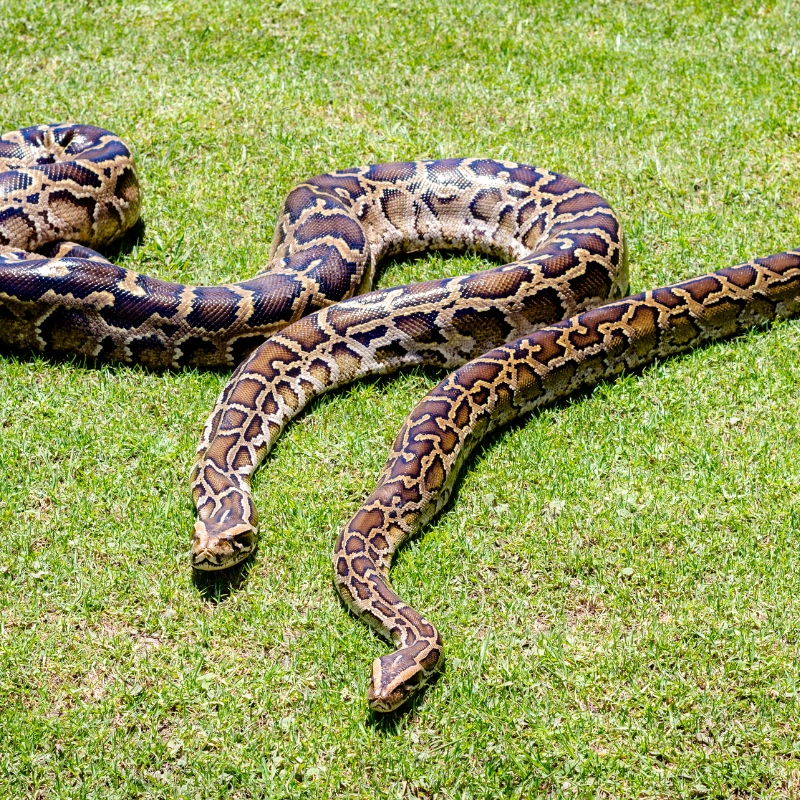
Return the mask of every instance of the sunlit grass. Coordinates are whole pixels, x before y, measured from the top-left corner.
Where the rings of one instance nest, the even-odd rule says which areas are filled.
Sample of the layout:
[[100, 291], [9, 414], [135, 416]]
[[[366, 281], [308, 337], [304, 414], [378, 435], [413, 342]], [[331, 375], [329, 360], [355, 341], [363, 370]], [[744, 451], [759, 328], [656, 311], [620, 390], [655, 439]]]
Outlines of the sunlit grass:
[[[654, 366], [500, 432], [471, 461], [454, 502], [400, 557], [392, 579], [402, 595], [438, 624], [446, 638], [447, 672], [410, 713], [379, 722], [364, 702], [368, 664], [388, 647], [343, 610], [332, 586], [329, 554], [336, 532], [371, 489], [401, 420], [441, 374], [417, 371], [363, 384], [322, 399], [285, 434], [254, 483], [264, 534], [252, 567], [229, 593], [193, 580], [186, 556], [193, 515], [186, 480], [201, 426], [227, 376], [3, 357], [0, 368], [0, 797], [83, 798], [442, 797], [792, 797], [800, 779], [798, 688], [800, 326], [791, 321]], [[0, 130], [61, 119], [103, 125], [123, 135], [135, 147], [145, 194], [143, 238], [116, 261], [166, 278], [210, 282], [248, 277], [265, 264], [280, 200], [307, 175], [373, 161], [466, 155], [512, 158], [566, 172], [600, 190], [619, 211], [627, 231], [634, 291], [800, 245], [800, 45], [800, 4], [784, 3], [451, 3], [247, 2], [0, 2]], [[478, 269], [480, 258], [435, 256], [387, 265], [381, 286]]]

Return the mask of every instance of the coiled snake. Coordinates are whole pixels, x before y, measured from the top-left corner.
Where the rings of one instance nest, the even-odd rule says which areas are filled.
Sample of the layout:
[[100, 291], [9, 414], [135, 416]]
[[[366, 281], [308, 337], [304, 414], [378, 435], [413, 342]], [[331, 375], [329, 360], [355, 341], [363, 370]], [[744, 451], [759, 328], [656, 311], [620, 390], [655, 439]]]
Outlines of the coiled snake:
[[[338, 537], [333, 556], [335, 583], [348, 606], [398, 648], [374, 662], [367, 698], [375, 711], [392, 711], [412, 697], [442, 663], [442, 640], [434, 626], [395, 595], [387, 579], [393, 552], [446, 504], [461, 465], [483, 436], [514, 418], [620, 372], [800, 310], [800, 250], [782, 253], [622, 299], [628, 281], [623, 235], [616, 214], [598, 194], [565, 176], [523, 165], [482, 158], [375, 165], [317, 176], [296, 187], [287, 197], [278, 224], [268, 271], [248, 281], [219, 287], [194, 287], [165, 283], [114, 266], [85, 246], [102, 244], [126, 230], [137, 219], [139, 191], [128, 148], [109, 132], [80, 126], [38, 126], [0, 138], [0, 343], [54, 353], [73, 352], [154, 366], [232, 364], [278, 329], [240, 364], [225, 387], [203, 432], [192, 476], [192, 492], [199, 513], [192, 542], [192, 564], [199, 569], [224, 569], [245, 559], [256, 545], [257, 516], [250, 492], [249, 478], [287, 423], [316, 395], [365, 375], [387, 373], [407, 364], [462, 365], [423, 399], [403, 423], [375, 489]], [[391, 254], [432, 248], [470, 248], [512, 261], [493, 270], [347, 297], [369, 288], [379, 259]], [[46, 257], [27, 252], [47, 247]]]

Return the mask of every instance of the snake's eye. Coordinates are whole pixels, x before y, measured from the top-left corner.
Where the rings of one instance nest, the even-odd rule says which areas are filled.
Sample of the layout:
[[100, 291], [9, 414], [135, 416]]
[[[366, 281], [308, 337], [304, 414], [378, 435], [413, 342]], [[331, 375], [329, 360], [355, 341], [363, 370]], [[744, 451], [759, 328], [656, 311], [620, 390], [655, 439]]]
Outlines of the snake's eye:
[[247, 531], [242, 531], [235, 534], [231, 537], [235, 547], [240, 550], [250, 550], [254, 545], [256, 537], [255, 531], [251, 530], [245, 530]]

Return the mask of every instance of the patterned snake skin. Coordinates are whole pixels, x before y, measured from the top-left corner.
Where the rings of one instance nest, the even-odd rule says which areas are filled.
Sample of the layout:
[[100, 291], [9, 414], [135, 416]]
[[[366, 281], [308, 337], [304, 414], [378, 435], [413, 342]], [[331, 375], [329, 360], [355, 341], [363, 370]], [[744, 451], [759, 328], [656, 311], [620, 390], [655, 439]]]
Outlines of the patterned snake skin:
[[338, 537], [333, 556], [336, 585], [350, 608], [398, 646], [398, 651], [375, 660], [367, 699], [376, 711], [393, 711], [405, 702], [431, 677], [442, 657], [442, 640], [434, 626], [406, 604], [391, 589], [387, 577], [392, 555], [401, 543], [416, 532], [447, 503], [460, 467], [478, 442], [496, 427], [599, 381], [718, 338], [732, 336], [751, 326], [800, 313], [800, 250], [775, 255], [640, 294], [586, 312], [498, 348], [458, 369], [427, 395], [405, 420], [374, 490]]
[[[374, 660], [368, 692], [369, 705], [379, 713], [397, 710], [426, 684], [442, 663], [442, 639], [434, 626], [399, 598], [387, 580], [393, 554], [449, 501], [460, 467], [478, 442], [489, 432], [519, 416], [621, 372], [766, 322], [800, 313], [800, 250], [782, 253], [583, 311], [597, 304], [601, 286], [614, 298], [627, 280], [622, 233], [615, 215], [603, 200], [564, 178], [517, 165], [502, 165], [512, 175], [529, 174], [528, 207], [539, 237], [532, 253], [518, 262], [471, 276], [441, 280], [380, 291], [340, 303], [297, 322], [259, 347], [232, 375], [206, 425], [193, 472], [193, 495], [199, 512], [192, 547], [193, 565], [199, 569], [222, 569], [241, 561], [254, 549], [258, 522], [250, 491], [250, 477], [286, 425], [314, 396], [362, 376], [388, 372], [406, 364], [433, 364], [450, 367], [472, 359], [437, 386], [410, 414], [396, 439], [376, 487], [338, 537], [333, 556], [335, 581], [342, 598], [354, 613], [395, 644], [397, 651]], [[520, 219], [518, 210], [511, 215], [494, 214], [496, 220]], [[561, 313], [571, 318], [553, 321]]]
[[[336, 585], [348, 606], [398, 648], [375, 661], [367, 697], [373, 710], [392, 711], [414, 696], [442, 664], [442, 641], [435, 627], [393, 593], [387, 578], [394, 551], [447, 503], [461, 465], [483, 436], [514, 418], [620, 372], [800, 310], [800, 251], [783, 253], [617, 301], [627, 288], [627, 267], [622, 230], [614, 212], [598, 194], [566, 177], [519, 164], [471, 159], [375, 165], [317, 176], [294, 188], [283, 205], [267, 271], [248, 281], [209, 288], [172, 284], [114, 266], [86, 245], [103, 246], [132, 227], [139, 213], [140, 193], [129, 149], [117, 137], [96, 127], [63, 125], [29, 128], [0, 137], [0, 345], [58, 354], [73, 353], [158, 367], [189, 365], [211, 367], [234, 364], [270, 335], [234, 372], [205, 427], [191, 480], [198, 513], [191, 558], [197, 569], [223, 569], [242, 561], [255, 547], [258, 523], [248, 481], [285, 426], [315, 396], [362, 376], [387, 373], [412, 363], [459, 367], [412, 411], [399, 433], [376, 488], [340, 534], [333, 557]], [[429, 281], [346, 299], [370, 288], [377, 263], [386, 255], [435, 248], [472, 249], [514, 262], [469, 276]]]

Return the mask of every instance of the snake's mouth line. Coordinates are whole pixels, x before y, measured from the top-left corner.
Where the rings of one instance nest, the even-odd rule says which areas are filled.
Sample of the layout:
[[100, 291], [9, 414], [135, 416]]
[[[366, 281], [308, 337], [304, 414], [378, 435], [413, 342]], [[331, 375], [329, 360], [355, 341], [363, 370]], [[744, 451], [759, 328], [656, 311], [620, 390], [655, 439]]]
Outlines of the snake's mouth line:
[[215, 560], [213, 556], [202, 554], [195, 557], [194, 553], [191, 557], [191, 564], [192, 568], [203, 571], [213, 571], [226, 569], [228, 565], [222, 564]]
[[233, 569], [240, 566], [254, 555], [256, 550], [255, 542], [246, 549], [240, 549], [232, 554], [227, 552], [223, 555], [206, 550], [197, 552], [190, 553], [190, 563], [193, 568], [203, 570], [218, 570]]

